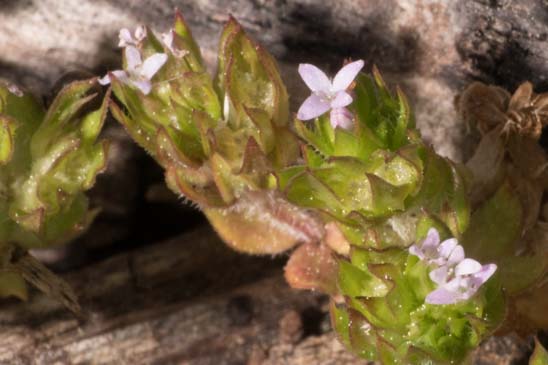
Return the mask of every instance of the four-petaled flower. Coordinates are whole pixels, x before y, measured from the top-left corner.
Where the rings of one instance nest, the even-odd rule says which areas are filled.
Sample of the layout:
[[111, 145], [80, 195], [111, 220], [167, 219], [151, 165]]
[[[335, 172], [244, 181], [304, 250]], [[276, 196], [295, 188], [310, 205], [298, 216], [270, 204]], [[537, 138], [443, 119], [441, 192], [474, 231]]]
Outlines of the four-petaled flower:
[[310, 64], [300, 64], [298, 71], [304, 81], [312, 93], [303, 103], [300, 107], [297, 114], [297, 118], [301, 120], [309, 120], [320, 116], [330, 110], [330, 122], [333, 128], [340, 127], [348, 130], [352, 125], [353, 115], [346, 107], [351, 104], [353, 100], [351, 95], [346, 91], [350, 86], [364, 65], [364, 60], [359, 60], [348, 64], [341, 68], [335, 76], [332, 81], [326, 76], [326, 74], [315, 66]]
[[426, 237], [420, 245], [413, 245], [409, 248], [409, 252], [428, 264], [436, 266], [429, 274], [430, 279], [438, 286], [425, 297], [425, 302], [431, 304], [452, 304], [469, 299], [474, 295], [483, 283], [484, 283], [493, 275], [497, 268], [496, 264], [490, 264], [482, 265], [478, 261], [465, 257], [463, 249], [455, 238], [451, 238], [440, 243], [439, 232], [432, 227], [428, 232]]
[[127, 65], [126, 70], [115, 70], [98, 80], [101, 85], [108, 85], [111, 81], [111, 74], [123, 83], [136, 87], [142, 91], [146, 95], [150, 93], [152, 87], [151, 82], [152, 77], [157, 73], [167, 60], [167, 55], [162, 53], [156, 53], [149, 57], [143, 62], [140, 53], [137, 48], [131, 46], [125, 47], [125, 54]]
[[124, 51], [127, 67], [123, 70], [116, 70], [109, 73], [98, 81], [102, 85], [110, 84], [112, 75], [120, 81], [126, 84], [131, 85], [137, 88], [146, 95], [149, 94], [152, 88], [151, 79], [161, 68], [167, 62], [167, 55], [163, 53], [157, 53], [152, 55], [143, 61], [140, 52], [136, 46], [146, 37], [146, 28], [139, 26], [135, 32], [135, 37], [134, 39], [129, 30], [125, 29], [120, 30], [119, 36], [120, 40], [119, 46], [125, 47]]

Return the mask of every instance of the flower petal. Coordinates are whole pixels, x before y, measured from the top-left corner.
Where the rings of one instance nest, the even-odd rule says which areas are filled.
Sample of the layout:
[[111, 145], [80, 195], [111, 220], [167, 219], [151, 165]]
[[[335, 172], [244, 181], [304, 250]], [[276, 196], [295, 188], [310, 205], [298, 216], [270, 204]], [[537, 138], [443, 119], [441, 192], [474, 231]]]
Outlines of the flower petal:
[[440, 242], [440, 239], [438, 231], [434, 228], [430, 228], [425, 239], [422, 242], [422, 243], [421, 247], [426, 256], [431, 257], [436, 253]]
[[474, 281], [480, 282], [479, 286], [480, 285], [486, 282], [495, 272], [497, 268], [497, 264], [487, 264], [482, 266], [481, 270], [473, 275]]
[[421, 260], [425, 258], [425, 256], [422, 250], [416, 245], [413, 245], [409, 247], [409, 253], [420, 258]]
[[122, 28], [119, 32], [119, 42], [118, 46], [121, 47], [125, 47], [129, 45], [134, 43], [131, 33], [127, 28]]
[[148, 80], [151, 80], [153, 76], [157, 73], [166, 62], [167, 60], [167, 55], [163, 53], [156, 53], [146, 59], [143, 64], [141, 70], [139, 74]]
[[458, 244], [458, 243], [457, 239], [453, 238], [449, 238], [451, 239], [444, 240], [440, 245], [438, 249], [439, 254], [446, 259], [449, 258], [449, 257], [451, 253]]
[[107, 76], [108, 78], [108, 82], [112, 82], [112, 76], [113, 76], [118, 80], [123, 83], [128, 83], [129, 77], [127, 73], [125, 71], [121, 70], [110, 71], [105, 77], [98, 81], [103, 85], [109, 84], [107, 83], [101, 83], [101, 80], [106, 80]]
[[141, 90], [142, 94], [148, 95], [150, 92], [152, 87], [150, 81], [145, 79], [130, 79], [129, 82], [134, 86]]
[[346, 90], [351, 84], [365, 64], [363, 60], [359, 60], [348, 64], [341, 68], [334, 78], [333, 80], [332, 91], [334, 92]]
[[301, 120], [308, 120], [313, 119], [323, 114], [328, 111], [330, 107], [329, 103], [321, 98], [315, 94], [312, 94], [306, 99], [300, 107], [297, 114], [297, 118]]
[[449, 304], [453, 304], [461, 300], [461, 294], [457, 292], [449, 290], [443, 287], [440, 287], [435, 290], [429, 293], [425, 299], [425, 302], [431, 304], [442, 305]]
[[461, 262], [465, 257], [463, 246], [457, 245], [453, 250], [450, 255], [447, 262], [447, 265], [452, 266]]
[[333, 108], [330, 113], [330, 122], [333, 128], [339, 127], [347, 130], [352, 127], [353, 115], [348, 109], [344, 108]]
[[141, 56], [139, 51], [136, 47], [132, 46], [127, 46], [125, 49], [125, 56], [127, 65], [126, 69], [132, 71], [136, 69], [142, 63]]
[[439, 285], [443, 285], [447, 282], [448, 274], [448, 269], [446, 266], [442, 266], [438, 268], [433, 270], [432, 270], [429, 274], [430, 279], [435, 283]]
[[328, 94], [330, 93], [331, 83], [329, 79], [324, 72], [315, 66], [311, 64], [300, 64], [298, 70], [299, 74], [311, 91], [316, 92], [322, 92]]
[[146, 36], [147, 35], [147, 31], [145, 26], [141, 25], [136, 28], [134, 35], [135, 35], [135, 39], [139, 42], [143, 40]]
[[110, 75], [108, 74], [103, 77], [97, 80], [100, 85], [106, 85], [110, 84], [111, 80], [110, 79]]
[[342, 108], [347, 106], [352, 103], [353, 99], [352, 98], [347, 92], [343, 91], [339, 91], [331, 102], [331, 108]]
[[466, 258], [459, 262], [459, 263], [455, 268], [455, 275], [460, 276], [473, 274], [477, 273], [482, 270], [482, 265], [477, 261], [473, 259], [467, 258]]

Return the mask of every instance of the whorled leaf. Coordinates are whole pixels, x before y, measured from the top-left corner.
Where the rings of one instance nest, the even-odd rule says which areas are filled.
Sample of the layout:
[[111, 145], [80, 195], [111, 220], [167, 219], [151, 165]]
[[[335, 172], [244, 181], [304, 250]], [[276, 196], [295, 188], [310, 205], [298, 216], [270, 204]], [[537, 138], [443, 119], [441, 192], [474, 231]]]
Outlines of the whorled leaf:
[[[352, 130], [333, 128], [327, 116], [321, 116], [308, 125], [296, 120], [296, 129], [303, 142], [304, 163], [276, 171], [277, 186], [292, 203], [319, 211], [327, 229], [323, 243], [339, 254], [333, 256], [337, 262], [336, 291], [331, 281], [320, 275], [308, 275], [321, 265], [314, 261], [302, 259], [302, 252], [295, 252], [301, 271], [293, 271], [303, 276], [303, 282], [312, 284], [299, 286], [321, 289], [319, 283], [328, 283], [333, 300], [332, 321], [342, 341], [361, 357], [386, 363], [459, 363], [502, 321], [504, 304], [499, 288], [483, 290], [467, 303], [451, 306], [437, 306], [425, 304], [425, 298], [436, 287], [428, 275], [429, 267], [408, 256], [407, 247], [426, 235], [429, 228], [434, 227], [447, 236], [460, 236], [467, 231], [471, 210], [468, 199], [469, 183], [463, 167], [439, 156], [420, 141], [407, 103], [401, 91], [394, 98], [376, 70], [372, 78], [362, 75], [357, 78], [354, 101], [349, 107], [355, 113], [356, 119]], [[307, 261], [313, 269], [308, 271], [302, 268]], [[289, 283], [301, 284], [293, 275]]]
[[24, 299], [28, 296], [25, 281], [31, 283], [68, 306], [73, 311], [79, 311], [75, 296], [67, 285], [27, 254], [27, 250], [36, 247], [45, 247], [65, 242], [75, 237], [88, 227], [98, 211], [89, 209], [89, 204], [84, 192], [93, 186], [96, 175], [105, 169], [109, 144], [105, 141], [97, 141], [107, 112], [109, 96], [99, 100], [97, 93], [97, 79], [91, 79], [70, 83], [60, 91], [47, 111], [29, 94], [23, 92], [13, 93], [8, 89], [0, 86], [0, 236], [1, 258], [0, 296], [11, 295]]
[[108, 98], [105, 98], [99, 108], [81, 116], [77, 114], [90, 102], [94, 94], [88, 95], [95, 84], [95, 80], [72, 83], [63, 89], [54, 101], [45, 118], [31, 138], [29, 159], [33, 162], [27, 172], [13, 177], [13, 197], [10, 206], [10, 217], [24, 228], [52, 241], [60, 236], [49, 237], [52, 231], [46, 227], [59, 214], [64, 215], [63, 224], [74, 227], [85, 221], [84, 216], [87, 209], [87, 201], [82, 192], [89, 189], [94, 183], [96, 175], [105, 168], [108, 148], [107, 141], [95, 142], [101, 128], [107, 108]]

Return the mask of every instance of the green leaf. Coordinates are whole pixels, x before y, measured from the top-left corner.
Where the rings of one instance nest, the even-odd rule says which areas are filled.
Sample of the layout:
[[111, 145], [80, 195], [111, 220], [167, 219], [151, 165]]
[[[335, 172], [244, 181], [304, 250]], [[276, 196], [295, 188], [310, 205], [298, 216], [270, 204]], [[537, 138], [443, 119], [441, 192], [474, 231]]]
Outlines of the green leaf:
[[533, 353], [529, 361], [529, 365], [548, 365], [548, 352], [543, 346], [538, 339], [538, 338], [535, 337], [535, 348]]
[[242, 122], [242, 116], [245, 112], [243, 107], [260, 109], [267, 113], [275, 125], [282, 126], [287, 125], [289, 116], [288, 97], [285, 87], [281, 79], [276, 63], [267, 51], [250, 39], [232, 17], [225, 28], [221, 40], [217, 80], [219, 80], [221, 90], [224, 89], [231, 103], [236, 110], [236, 119], [233, 123], [237, 125]]
[[72, 82], [61, 90], [47, 112], [28, 94], [15, 95], [0, 86], [0, 245], [3, 249], [0, 253], [0, 296], [12, 295], [26, 300], [27, 294], [26, 280], [75, 311], [79, 310], [74, 294], [68, 286], [29, 255], [27, 249], [63, 243], [75, 237], [88, 227], [99, 210], [88, 210], [88, 199], [83, 193], [94, 185], [96, 175], [105, 168], [109, 144], [105, 141], [96, 141], [102, 128], [109, 101], [107, 93], [97, 110], [92, 110], [98, 104], [92, 100], [97, 96], [93, 91], [97, 85], [97, 79]]
[[[509, 184], [505, 182], [497, 191], [493, 196], [476, 209], [472, 216], [469, 228], [463, 236], [462, 243], [468, 255], [477, 259], [481, 262], [491, 262], [509, 256], [514, 256], [514, 244], [521, 234], [521, 226], [522, 208], [519, 199], [513, 192]], [[505, 267], [499, 267], [499, 270], [505, 270]]]
[[353, 297], [381, 297], [385, 296], [390, 288], [386, 283], [368, 271], [362, 270], [352, 264], [340, 259], [339, 264], [338, 285], [341, 291], [346, 295]]
[[333, 326], [335, 331], [338, 335], [340, 341], [348, 347], [351, 347], [349, 335], [349, 330], [348, 332], [350, 322], [348, 313], [345, 307], [341, 305], [338, 305], [331, 299], [329, 309], [330, 307], [330, 314], [331, 322]]
[[74, 82], [64, 87], [55, 98], [38, 130], [34, 133], [31, 143], [31, 153], [34, 159], [43, 155], [50, 147], [52, 140], [60, 137], [63, 131], [70, 127], [68, 123], [90, 100], [96, 97], [96, 94], [87, 95], [96, 82], [95, 78], [90, 80], [80, 81]]
[[173, 29], [179, 39], [174, 39], [175, 46], [180, 49], [189, 51], [189, 54], [183, 57], [188, 61], [193, 71], [200, 71], [204, 69], [203, 62], [199, 46], [198, 46], [193, 37], [190, 29], [186, 23], [183, 16], [181, 12], [177, 10], [176, 12], [175, 21]]
[[409, 200], [409, 208], [415, 207], [426, 210], [430, 214], [435, 216], [446, 224], [451, 230], [453, 236], [458, 236], [467, 229], [470, 218], [470, 208], [466, 193], [466, 186], [459, 170], [448, 160], [436, 154], [430, 149], [424, 149], [423, 154], [424, 172], [420, 190], [417, 195]]
[[0, 115], [0, 165], [4, 165], [11, 160], [14, 150], [14, 137], [17, 126], [17, 123], [11, 118], [5, 115]]
[[393, 151], [398, 149], [407, 143], [407, 128], [413, 126], [412, 118], [409, 106], [402, 92], [398, 89], [398, 99], [394, 98], [387, 89], [379, 73], [374, 69], [374, 81], [368, 76], [361, 74], [356, 79], [355, 97], [353, 105], [357, 115], [360, 126], [370, 129], [385, 147]]
[[[349, 338], [350, 346], [356, 349], [357, 355], [364, 359], [373, 360], [377, 358], [378, 351], [377, 342], [377, 336], [375, 336], [375, 330], [371, 328], [372, 326], [362, 314], [355, 310], [349, 309], [347, 314], [348, 318], [348, 322], [346, 331], [349, 333]], [[342, 324], [335, 328], [339, 329]]]

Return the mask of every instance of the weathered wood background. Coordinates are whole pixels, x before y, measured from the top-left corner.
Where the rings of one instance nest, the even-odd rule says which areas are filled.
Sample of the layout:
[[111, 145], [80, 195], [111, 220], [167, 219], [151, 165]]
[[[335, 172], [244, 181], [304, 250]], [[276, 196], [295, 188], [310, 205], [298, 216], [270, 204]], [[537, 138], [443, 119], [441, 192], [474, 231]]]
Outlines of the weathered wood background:
[[[283, 256], [275, 259], [243, 256], [226, 249], [206, 226], [198, 212], [182, 205], [162, 187], [162, 173], [149, 158], [134, 146], [119, 127], [110, 122], [105, 132], [114, 146], [108, 171], [102, 175], [92, 193], [93, 204], [103, 207], [103, 212], [87, 234], [67, 248], [35, 254], [61, 272], [77, 290], [87, 317], [78, 319], [37, 292], [26, 305], [10, 300], [0, 303], [0, 364], [307, 364], [363, 364], [343, 349], [329, 331], [325, 297], [289, 289], [282, 280]], [[159, 32], [170, 27], [175, 6], [183, 12], [213, 71], [218, 37], [229, 13], [233, 14], [247, 30], [278, 58], [295, 110], [306, 91], [295, 70], [299, 62], [310, 62], [334, 72], [346, 57], [366, 59], [368, 69], [376, 63], [391, 84], [400, 84], [412, 102], [421, 131], [440, 153], [458, 160], [465, 158], [474, 142], [456, 118], [452, 100], [467, 82], [477, 79], [500, 85], [512, 90], [523, 80], [532, 80], [538, 91], [547, 91], [548, 60], [548, 2], [540, 0], [324, 0], [188, 0], [184, 1], [104, 0], [0, 0], [0, 76], [22, 85], [49, 100], [57, 79], [70, 70], [100, 75], [120, 65], [120, 51], [116, 48], [118, 28], [148, 24]], [[486, 342], [476, 357], [476, 364], [523, 364], [530, 345], [508, 337]]]

